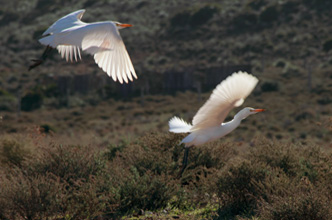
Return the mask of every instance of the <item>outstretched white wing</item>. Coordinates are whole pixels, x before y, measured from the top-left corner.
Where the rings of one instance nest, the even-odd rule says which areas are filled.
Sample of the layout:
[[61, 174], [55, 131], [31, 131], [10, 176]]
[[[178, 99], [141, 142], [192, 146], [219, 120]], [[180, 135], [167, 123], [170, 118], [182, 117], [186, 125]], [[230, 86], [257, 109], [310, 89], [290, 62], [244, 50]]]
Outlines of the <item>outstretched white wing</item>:
[[[120, 83], [131, 81], [137, 77], [133, 66], [124, 44], [116, 26], [113, 22], [108, 22], [84, 23], [78, 19], [82, 17], [85, 10], [74, 12], [62, 18], [53, 24], [45, 33], [50, 34], [39, 40], [42, 44], [57, 48], [62, 57], [66, 57], [67, 62], [70, 58], [71, 62], [78, 57], [80, 58], [80, 48], [90, 54], [94, 55], [95, 62], [115, 81], [119, 80]], [[60, 24], [67, 20], [72, 22], [72, 26], [58, 32], [56, 26], [59, 27]]]
[[80, 23], [84, 23], [80, 21], [85, 11], [86, 10], [82, 9], [77, 11], [76, 11], [69, 14], [61, 18], [52, 24], [42, 35], [43, 36], [45, 36], [51, 34], [55, 34], [61, 32], [66, 29], [70, 28]]
[[235, 107], [241, 106], [245, 98], [250, 94], [255, 87], [258, 82], [257, 78], [245, 72], [241, 72], [234, 73], [221, 82], [214, 90], [209, 99], [199, 110], [196, 114], [193, 119], [191, 131], [193, 131], [210, 127], [219, 126], [223, 122], [230, 111]]

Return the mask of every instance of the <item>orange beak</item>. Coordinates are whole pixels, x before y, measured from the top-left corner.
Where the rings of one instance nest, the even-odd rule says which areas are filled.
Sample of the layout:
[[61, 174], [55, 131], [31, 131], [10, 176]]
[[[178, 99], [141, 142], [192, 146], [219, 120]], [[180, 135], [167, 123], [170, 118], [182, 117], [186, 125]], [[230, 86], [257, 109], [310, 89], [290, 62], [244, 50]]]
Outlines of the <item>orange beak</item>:
[[262, 112], [266, 110], [264, 109], [254, 109], [250, 111], [254, 112]]
[[134, 25], [128, 24], [120, 24], [117, 26], [120, 26], [124, 28], [128, 27], [132, 27]]

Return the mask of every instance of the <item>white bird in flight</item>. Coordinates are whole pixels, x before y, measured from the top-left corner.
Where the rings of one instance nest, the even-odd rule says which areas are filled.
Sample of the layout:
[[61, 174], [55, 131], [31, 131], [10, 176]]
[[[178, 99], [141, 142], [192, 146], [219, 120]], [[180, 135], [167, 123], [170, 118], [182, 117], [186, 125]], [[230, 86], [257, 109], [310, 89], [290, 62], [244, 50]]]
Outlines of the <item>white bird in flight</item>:
[[131, 27], [131, 24], [124, 24], [113, 21], [109, 21], [89, 23], [82, 22], [81, 19], [85, 11], [86, 10], [82, 9], [71, 13], [59, 19], [53, 24], [42, 34], [43, 38], [38, 41], [47, 47], [40, 60], [33, 60], [35, 63], [30, 66], [29, 70], [41, 64], [45, 59], [48, 53], [52, 48], [56, 48], [63, 58], [65, 57], [67, 61], [76, 61], [81, 58], [81, 54], [80, 50], [84, 51], [94, 56], [95, 61], [98, 65], [104, 71], [115, 81], [124, 82], [128, 83], [128, 79], [133, 82], [133, 77], [137, 78], [135, 71], [122, 39], [120, 35], [119, 30], [127, 27]]
[[241, 72], [234, 73], [221, 82], [213, 91], [209, 99], [199, 110], [193, 118], [192, 125], [177, 117], [173, 117], [169, 122], [169, 131], [175, 133], [191, 133], [180, 142], [185, 144], [185, 151], [181, 173], [183, 172], [187, 164], [187, 160], [190, 147], [200, 145], [220, 138], [231, 132], [239, 126], [242, 120], [253, 114], [264, 111], [266, 109], [255, 109], [250, 107], [246, 107], [237, 113], [231, 121], [223, 123], [227, 115], [233, 108], [241, 106], [246, 98], [252, 91], [258, 82], [257, 78], [245, 72]]

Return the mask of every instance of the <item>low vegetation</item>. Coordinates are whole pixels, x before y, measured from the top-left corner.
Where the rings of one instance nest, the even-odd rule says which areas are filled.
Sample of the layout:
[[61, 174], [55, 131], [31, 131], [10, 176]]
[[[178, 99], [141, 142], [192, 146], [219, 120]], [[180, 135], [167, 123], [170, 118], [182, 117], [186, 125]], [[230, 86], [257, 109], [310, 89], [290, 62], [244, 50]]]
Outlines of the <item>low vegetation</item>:
[[130, 143], [103, 148], [81, 145], [60, 145], [52, 143], [37, 146], [33, 144], [33, 138], [27, 138], [25, 144], [8, 136], [0, 140], [1, 171], [0, 192], [0, 211], [2, 219], [38, 219], [42, 218], [67, 219], [84, 219], [135, 218], [157, 217], [166, 219], [170, 217], [185, 219], [302, 219], [330, 219], [332, 215], [331, 199], [332, 189], [329, 184], [332, 180], [331, 171], [331, 155], [314, 146], [303, 146], [299, 144], [287, 144], [263, 139], [255, 141], [250, 145], [218, 142], [192, 148], [189, 155], [189, 164], [181, 177], [179, 173], [182, 160], [183, 148], [178, 144], [183, 135], [150, 133]]

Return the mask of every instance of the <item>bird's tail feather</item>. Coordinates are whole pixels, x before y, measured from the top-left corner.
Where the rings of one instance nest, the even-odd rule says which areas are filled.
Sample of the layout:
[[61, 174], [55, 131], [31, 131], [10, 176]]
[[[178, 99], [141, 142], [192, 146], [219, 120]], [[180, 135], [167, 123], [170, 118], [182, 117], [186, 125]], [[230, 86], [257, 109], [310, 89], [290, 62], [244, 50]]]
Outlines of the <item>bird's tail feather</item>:
[[173, 117], [169, 122], [169, 131], [175, 133], [188, 133], [192, 127], [193, 126], [189, 124], [182, 119], [181, 119], [177, 117]]

